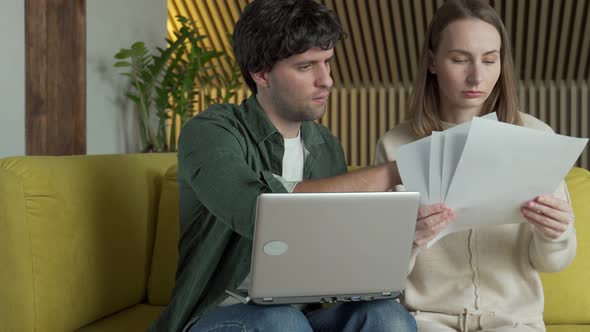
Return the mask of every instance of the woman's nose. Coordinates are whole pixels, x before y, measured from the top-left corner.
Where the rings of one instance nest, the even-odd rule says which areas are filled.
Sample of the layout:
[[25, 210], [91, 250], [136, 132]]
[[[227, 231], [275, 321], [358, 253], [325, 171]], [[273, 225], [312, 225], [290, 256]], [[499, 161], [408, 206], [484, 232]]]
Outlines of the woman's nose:
[[467, 83], [471, 84], [472, 85], [477, 85], [481, 83], [483, 79], [482, 72], [482, 71], [479, 65], [475, 64], [471, 66], [470, 71], [467, 77]]

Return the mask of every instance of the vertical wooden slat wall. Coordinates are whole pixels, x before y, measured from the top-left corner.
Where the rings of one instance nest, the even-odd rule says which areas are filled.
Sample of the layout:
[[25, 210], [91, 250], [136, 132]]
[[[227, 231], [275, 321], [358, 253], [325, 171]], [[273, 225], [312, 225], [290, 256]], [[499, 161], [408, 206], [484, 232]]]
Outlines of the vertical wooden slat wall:
[[339, 137], [344, 148], [348, 164], [364, 166], [372, 164], [374, 157], [376, 143], [380, 136], [388, 130], [403, 121], [410, 91], [408, 88], [401, 86], [394, 88], [382, 86], [365, 86], [348, 88], [340, 87], [333, 88], [325, 115], [319, 122], [328, 127], [333, 133]]
[[[437, 8], [443, 4], [444, 0], [317, 0], [337, 12], [349, 37], [337, 46], [332, 71], [335, 84], [324, 116], [319, 122], [329, 127], [341, 141], [349, 164], [364, 166], [372, 163], [377, 139], [386, 131], [402, 121], [407, 115], [412, 81], [416, 75], [419, 56], [427, 26]], [[503, 19], [512, 43], [516, 69], [519, 80], [520, 109], [539, 118], [561, 134], [582, 137], [590, 137], [589, 100], [590, 50], [590, 1], [560, 0], [489, 0], [491, 4]], [[169, 0], [169, 27], [171, 33], [177, 26], [173, 18], [179, 14], [192, 17], [209, 37], [204, 46], [232, 50], [224, 36], [232, 31], [241, 11], [250, 0]], [[587, 147], [577, 165], [590, 168], [590, 156]], [[233, 101], [238, 102], [250, 94], [244, 88]], [[228, 66], [220, 60], [217, 70], [227, 70]]]
[[[520, 84], [519, 88], [520, 102], [520, 106], [522, 110], [537, 117], [549, 125], [558, 133], [578, 137], [590, 137], [589, 99], [590, 91], [587, 81], [528, 81]], [[587, 147], [578, 161], [577, 165], [586, 168], [590, 168], [590, 155], [589, 150]]]
[[86, 153], [86, 61], [85, 0], [25, 0], [25, 41], [26, 45], [25, 74], [25, 92], [26, 96], [25, 125], [26, 155], [69, 155]]

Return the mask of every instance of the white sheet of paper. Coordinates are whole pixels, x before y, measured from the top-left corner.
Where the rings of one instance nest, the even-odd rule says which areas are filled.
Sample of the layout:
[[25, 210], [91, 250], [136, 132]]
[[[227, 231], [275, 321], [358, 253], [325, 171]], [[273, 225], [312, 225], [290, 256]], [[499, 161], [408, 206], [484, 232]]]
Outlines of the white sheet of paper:
[[475, 118], [472, 122], [467, 140], [446, 197], [445, 203], [456, 212], [457, 218], [433, 240], [428, 243], [428, 247], [444, 236], [450, 233], [480, 226], [524, 222], [519, 207], [527, 201], [541, 194], [549, 194], [555, 191], [582, 151], [589, 139], [575, 138], [479, 118]]
[[420, 200], [421, 204], [426, 204], [430, 201], [428, 197], [429, 189], [428, 191], [430, 156], [430, 144], [431, 138], [430, 136], [408, 144], [404, 145], [399, 148], [396, 161], [399, 172], [406, 191], [413, 191], [420, 192]]
[[[439, 203], [443, 200], [451, 179], [445, 179], [444, 174], [441, 173], [442, 178], [441, 183], [441, 199], [433, 201], [429, 196], [430, 191], [429, 187], [430, 169], [431, 135], [417, 141], [401, 146], [398, 151], [396, 158], [398, 169], [404, 186], [407, 191], [415, 191], [420, 192], [421, 196], [420, 200], [421, 204]], [[442, 132], [444, 136], [450, 133], [463, 133], [467, 135], [470, 123], [465, 123], [453, 127]], [[491, 113], [481, 117], [488, 119], [497, 120], [496, 113]], [[454, 172], [457, 165], [455, 161], [454, 163], [447, 166], [449, 173]], [[442, 163], [446, 159], [443, 150]], [[448, 181], [446, 185], [444, 181]]]
[[[441, 200], [438, 202], [445, 201], [450, 185], [461, 156], [467, 137], [467, 133], [459, 131], [449, 132], [445, 133], [444, 138], [443, 154], [444, 154], [441, 173]], [[431, 203], [437, 203], [436, 201]]]
[[429, 204], [442, 202], [441, 190], [443, 154], [444, 140], [445, 136], [440, 132], [436, 131], [431, 134], [430, 151], [429, 180], [428, 184], [429, 188]]
[[[449, 186], [451, 182], [462, 153], [471, 126], [471, 122], [466, 122], [448, 129], [442, 132], [444, 136], [443, 153], [441, 175], [441, 196], [439, 201], [432, 201], [431, 203], [445, 202]], [[494, 112], [481, 117], [493, 121], [498, 121], [495, 111]]]

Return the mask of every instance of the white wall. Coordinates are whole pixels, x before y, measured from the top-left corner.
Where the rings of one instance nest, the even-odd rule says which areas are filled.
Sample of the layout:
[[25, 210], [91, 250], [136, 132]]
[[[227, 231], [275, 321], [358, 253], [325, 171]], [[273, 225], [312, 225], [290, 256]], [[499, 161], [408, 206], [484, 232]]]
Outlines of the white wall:
[[0, 18], [2, 25], [0, 32], [0, 39], [3, 43], [0, 55], [0, 100], [2, 104], [0, 108], [0, 158], [25, 154], [25, 45], [24, 0], [0, 0]]
[[122, 71], [114, 68], [114, 54], [121, 48], [129, 48], [134, 41], [144, 41], [149, 48], [153, 49], [154, 45], [165, 46], [167, 11], [167, 0], [86, 0], [87, 24], [87, 154], [122, 153], [139, 151], [139, 141], [135, 111], [124, 95], [127, 88], [125, 77], [118, 74]]
[[[157, 45], [164, 46], [166, 34], [167, 0], [87, 0], [87, 154], [136, 152], [139, 148], [135, 114], [127, 101], [123, 96], [126, 88], [124, 78], [112, 67], [114, 54], [122, 47], [128, 47], [135, 41], [142, 40], [149, 46]], [[3, 45], [0, 55], [0, 124], [0, 158], [25, 154], [25, 13], [23, 0], [0, 0], [0, 20], [2, 24], [0, 35]]]

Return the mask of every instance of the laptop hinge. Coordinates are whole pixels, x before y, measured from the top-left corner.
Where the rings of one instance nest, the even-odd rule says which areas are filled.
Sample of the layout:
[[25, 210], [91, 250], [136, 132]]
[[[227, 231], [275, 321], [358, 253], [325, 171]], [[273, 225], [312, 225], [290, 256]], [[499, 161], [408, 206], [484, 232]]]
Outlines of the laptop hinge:
[[273, 302], [273, 298], [269, 297], [270, 298], [263, 298], [263, 302]]
[[392, 292], [383, 292], [382, 295], [385, 296], [391, 296], [392, 294]]

